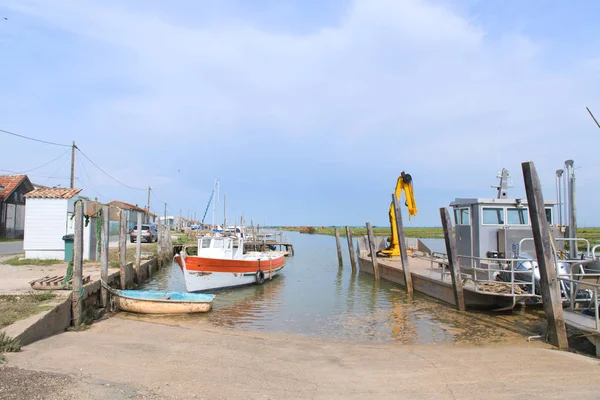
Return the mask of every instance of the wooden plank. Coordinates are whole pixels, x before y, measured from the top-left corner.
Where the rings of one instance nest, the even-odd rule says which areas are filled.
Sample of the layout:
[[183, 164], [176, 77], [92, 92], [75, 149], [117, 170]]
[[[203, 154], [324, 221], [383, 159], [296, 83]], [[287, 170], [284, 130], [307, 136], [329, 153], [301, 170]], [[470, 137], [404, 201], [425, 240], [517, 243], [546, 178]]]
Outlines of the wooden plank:
[[119, 250], [120, 272], [120, 284], [122, 290], [126, 289], [126, 252], [127, 230], [127, 219], [126, 210], [120, 209], [120, 220], [119, 243]]
[[368, 243], [370, 251], [371, 262], [373, 270], [374, 280], [380, 280], [379, 273], [379, 269], [377, 260], [375, 243], [372, 228], [370, 222], [366, 222], [366, 226], [368, 239]]
[[551, 245], [550, 232], [545, 213], [545, 209], [541, 185], [533, 162], [523, 162], [522, 166], [529, 211], [538, 266], [539, 266], [541, 291], [544, 311], [548, 322], [548, 333], [551, 344], [561, 349], [567, 349], [568, 345], [565, 322], [559, 284], [556, 273], [556, 269]]
[[445, 207], [441, 207], [440, 210], [440, 215], [443, 229], [446, 248], [448, 257], [448, 261], [451, 273], [452, 283], [456, 306], [459, 311], [466, 311], [464, 295], [460, 273], [460, 267], [457, 254], [455, 237], [452, 232], [452, 224], [449, 213]]
[[338, 261], [339, 267], [342, 267], [343, 265], [342, 251], [340, 241], [340, 237], [339, 233], [338, 228], [334, 228], [335, 235], [336, 241], [337, 253], [338, 257]]
[[[101, 280], [107, 284], [108, 284], [109, 250], [109, 237], [110, 207], [106, 205], [102, 205], [102, 219], [101, 242]], [[101, 299], [103, 308], [107, 309], [109, 301], [109, 294], [108, 290], [101, 285]]]
[[139, 211], [137, 214], [137, 220], [136, 243], [136, 248], [135, 261], [136, 271], [136, 280], [138, 284], [141, 284], [141, 251], [142, 229], [142, 215]]
[[82, 200], [75, 201], [74, 232], [74, 244], [73, 267], [73, 278], [72, 303], [73, 321], [76, 328], [80, 326], [82, 321], [83, 315], [82, 281], [83, 249], [83, 221], [84, 205]]
[[346, 229], [347, 239], [350, 256], [352, 271], [353, 275], [357, 270], [357, 266], [354, 249], [352, 235], [349, 226], [346, 226], [345, 229]]
[[413, 293], [412, 279], [409, 266], [409, 261], [406, 246], [403, 224], [402, 215], [399, 200], [394, 192], [392, 195], [392, 200], [394, 207], [395, 213], [396, 227], [395, 227], [397, 235], [400, 250], [402, 265], [404, 276], [406, 283], [406, 287], [409, 294]]

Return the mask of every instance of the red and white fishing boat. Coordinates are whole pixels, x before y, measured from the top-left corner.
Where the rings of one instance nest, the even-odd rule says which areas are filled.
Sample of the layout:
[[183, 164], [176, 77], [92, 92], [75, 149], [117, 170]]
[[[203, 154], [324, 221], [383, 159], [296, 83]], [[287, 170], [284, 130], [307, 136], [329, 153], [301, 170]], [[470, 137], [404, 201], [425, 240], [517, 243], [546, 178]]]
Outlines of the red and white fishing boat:
[[183, 248], [180, 253], [174, 257], [184, 274], [187, 292], [196, 292], [255, 284], [262, 284], [265, 280], [269, 280], [276, 276], [284, 267], [284, 257], [283, 253], [252, 252], [244, 254], [244, 248], [243, 239], [238, 237], [206, 236], [198, 239], [198, 255], [188, 255], [187, 247]]

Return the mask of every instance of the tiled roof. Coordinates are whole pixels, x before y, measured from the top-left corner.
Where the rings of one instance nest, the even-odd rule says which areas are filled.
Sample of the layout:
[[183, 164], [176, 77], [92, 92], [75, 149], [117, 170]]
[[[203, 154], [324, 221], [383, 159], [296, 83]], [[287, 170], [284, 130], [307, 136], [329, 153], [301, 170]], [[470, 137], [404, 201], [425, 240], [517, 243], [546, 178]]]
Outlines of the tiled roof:
[[124, 202], [116, 200], [114, 200], [108, 203], [108, 204], [119, 208], [131, 210], [136, 211], [140, 211], [145, 213], [148, 211], [147, 210], [138, 206], [134, 205]]
[[4, 190], [0, 191], [0, 201], [3, 201], [7, 196], [11, 194], [14, 190], [27, 176], [25, 175], [0, 175], [0, 186], [4, 186]]
[[61, 199], [68, 199], [73, 197], [83, 190], [82, 189], [74, 188], [39, 188], [41, 189], [36, 189], [30, 192], [25, 195], [26, 198], [38, 198]]

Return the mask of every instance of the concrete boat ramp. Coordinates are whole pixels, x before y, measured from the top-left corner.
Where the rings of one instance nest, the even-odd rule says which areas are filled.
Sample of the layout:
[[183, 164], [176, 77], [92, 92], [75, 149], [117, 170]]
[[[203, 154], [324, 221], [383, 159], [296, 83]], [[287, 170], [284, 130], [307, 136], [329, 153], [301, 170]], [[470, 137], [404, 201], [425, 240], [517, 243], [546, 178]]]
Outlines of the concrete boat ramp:
[[8, 353], [9, 365], [0, 370], [0, 399], [95, 399], [100, 398], [123, 399], [282, 399], [481, 399], [563, 399], [566, 393], [576, 399], [597, 399], [600, 392], [599, 363], [596, 359], [567, 352], [553, 350], [539, 342], [523, 343], [512, 345], [471, 347], [452, 345], [363, 345], [309, 339], [295, 336], [226, 330], [186, 323], [180, 320], [159, 318], [149, 322], [120, 317], [115, 317], [93, 324], [90, 329], [79, 332], [67, 332], [29, 345], [20, 353]]

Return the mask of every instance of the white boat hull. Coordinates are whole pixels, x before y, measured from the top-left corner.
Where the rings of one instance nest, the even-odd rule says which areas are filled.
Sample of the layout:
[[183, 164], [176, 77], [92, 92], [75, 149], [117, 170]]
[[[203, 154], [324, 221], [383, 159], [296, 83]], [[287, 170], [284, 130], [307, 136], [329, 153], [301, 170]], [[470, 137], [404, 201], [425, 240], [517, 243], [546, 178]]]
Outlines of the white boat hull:
[[[186, 288], [187, 292], [199, 292], [211, 290], [235, 287], [249, 285], [257, 283], [256, 273], [241, 273], [219, 272], [206, 273], [202, 272], [191, 271], [184, 269]], [[271, 271], [267, 270], [263, 270], [265, 283], [274, 278], [283, 268], [283, 266]]]

